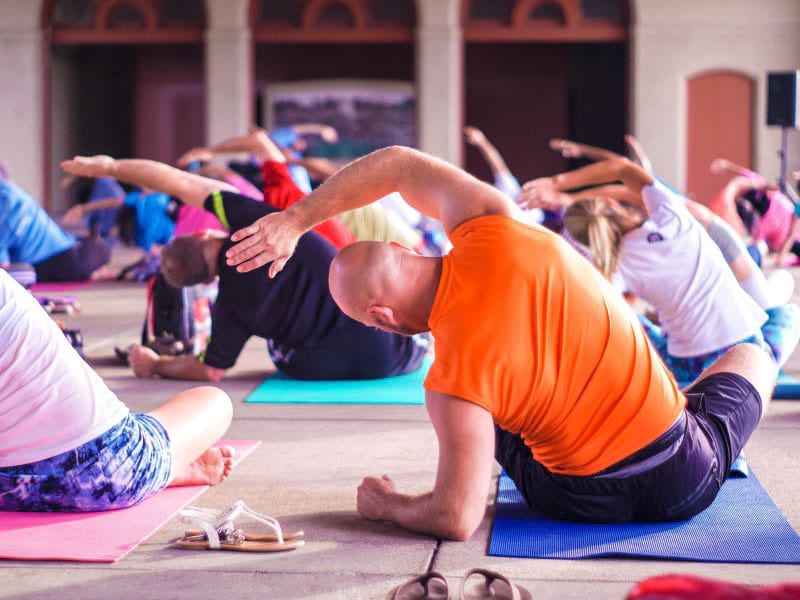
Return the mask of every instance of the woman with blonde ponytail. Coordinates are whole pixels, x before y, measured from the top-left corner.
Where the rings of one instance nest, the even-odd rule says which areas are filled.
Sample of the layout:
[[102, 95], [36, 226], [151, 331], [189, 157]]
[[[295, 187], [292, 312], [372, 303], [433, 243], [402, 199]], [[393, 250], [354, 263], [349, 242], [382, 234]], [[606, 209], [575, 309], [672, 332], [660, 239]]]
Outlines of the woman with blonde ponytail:
[[620, 246], [622, 239], [621, 218], [601, 197], [578, 201], [567, 209], [564, 216], [564, 225], [574, 239], [591, 250], [591, 260], [595, 267], [609, 280], [616, 271], [620, 252]]
[[[642, 167], [622, 157], [616, 157], [570, 172], [526, 183], [525, 203], [543, 208], [565, 207], [564, 229], [573, 239], [589, 249], [592, 263], [608, 280], [623, 284], [621, 290], [635, 294], [651, 305], [658, 313], [660, 326], [642, 317], [642, 322], [651, 340], [678, 381], [688, 385], [731, 347], [744, 342], [758, 344], [769, 351], [778, 366], [788, 358], [800, 339], [800, 307], [790, 303], [770, 317], [738, 284], [719, 247], [690, 212], [686, 201], [656, 179]], [[605, 187], [586, 190], [570, 197], [565, 191], [601, 185]]]

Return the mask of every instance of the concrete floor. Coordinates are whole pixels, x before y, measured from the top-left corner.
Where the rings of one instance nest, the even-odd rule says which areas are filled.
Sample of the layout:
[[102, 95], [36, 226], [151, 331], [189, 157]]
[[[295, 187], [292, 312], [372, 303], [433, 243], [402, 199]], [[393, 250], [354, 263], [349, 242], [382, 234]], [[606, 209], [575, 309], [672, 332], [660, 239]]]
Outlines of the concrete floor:
[[[306, 531], [307, 546], [289, 553], [253, 554], [226, 552], [191, 552], [170, 548], [168, 542], [183, 532], [179, 519], [173, 519], [124, 559], [113, 565], [78, 563], [0, 561], [0, 598], [196, 598], [383, 598], [394, 585], [432, 568], [445, 574], [455, 595], [460, 575], [478, 565], [503, 572], [528, 589], [539, 599], [570, 599], [621, 598], [640, 579], [664, 573], [686, 573], [750, 583], [800, 581], [800, 566], [713, 564], [644, 560], [555, 560], [494, 558], [486, 555], [494, 498], [487, 498], [488, 512], [478, 532], [467, 543], [444, 542], [362, 519], [355, 511], [355, 489], [365, 474], [393, 475], [402, 491], [423, 492], [433, 486], [436, 464], [436, 440], [423, 407], [246, 405], [241, 401], [259, 384], [269, 366], [263, 340], [253, 338], [222, 387], [234, 401], [234, 420], [227, 437], [262, 439], [262, 445], [238, 467], [228, 482], [209, 490], [199, 502], [207, 506], [225, 507], [240, 497], [255, 508], [278, 518], [287, 529]], [[65, 320], [84, 331], [88, 358], [109, 385], [135, 411], [147, 411], [176, 392], [192, 386], [187, 382], [138, 379], [113, 359], [113, 347], [136, 340], [144, 311], [144, 287], [135, 284], [103, 283], [76, 292], [84, 311]], [[776, 401], [746, 449], [751, 466], [795, 528], [800, 530], [800, 401]], [[800, 372], [800, 354], [790, 361], [788, 371]]]

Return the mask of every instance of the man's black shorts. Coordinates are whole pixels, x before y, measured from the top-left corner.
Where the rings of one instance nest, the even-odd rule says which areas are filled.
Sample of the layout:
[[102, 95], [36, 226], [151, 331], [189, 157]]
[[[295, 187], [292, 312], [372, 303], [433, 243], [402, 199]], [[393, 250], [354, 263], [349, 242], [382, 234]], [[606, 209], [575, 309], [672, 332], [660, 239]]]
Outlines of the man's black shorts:
[[688, 402], [687, 408], [669, 432], [631, 457], [591, 477], [553, 474], [536, 461], [520, 437], [496, 427], [496, 458], [514, 481], [530, 506], [551, 517], [565, 520], [595, 522], [666, 521], [685, 520], [701, 512], [711, 504], [728, 475], [731, 464], [736, 459], [760, 420], [762, 405], [760, 395], [749, 381], [734, 373], [715, 373], [698, 382], [685, 392]]

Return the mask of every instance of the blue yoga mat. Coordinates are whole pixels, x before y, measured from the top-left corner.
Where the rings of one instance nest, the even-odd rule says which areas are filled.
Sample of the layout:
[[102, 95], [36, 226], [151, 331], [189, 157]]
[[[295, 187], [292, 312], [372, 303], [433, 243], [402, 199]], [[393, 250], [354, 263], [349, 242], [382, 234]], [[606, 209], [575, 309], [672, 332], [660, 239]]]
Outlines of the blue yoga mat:
[[687, 521], [670, 523], [582, 524], [548, 519], [528, 507], [512, 481], [503, 472], [499, 484], [496, 512], [488, 553], [493, 556], [563, 559], [620, 556], [714, 562], [800, 564], [800, 539], [751, 471], [748, 478], [729, 479], [723, 486], [716, 500], [706, 511]]
[[[794, 377], [780, 370], [773, 394], [773, 399], [796, 399], [800, 400], [800, 382]], [[679, 384], [681, 388], [687, 387], [692, 382]]]
[[391, 405], [424, 405], [424, 395], [423, 382], [431, 363], [431, 359], [426, 359], [422, 367], [413, 373], [383, 379], [363, 380], [336, 380], [314, 381], [292, 379], [280, 373], [275, 374], [263, 382], [245, 399], [245, 403], [287, 404], [368, 404]]
[[800, 382], [794, 377], [781, 371], [778, 376], [776, 386], [773, 395], [773, 399], [800, 399]]

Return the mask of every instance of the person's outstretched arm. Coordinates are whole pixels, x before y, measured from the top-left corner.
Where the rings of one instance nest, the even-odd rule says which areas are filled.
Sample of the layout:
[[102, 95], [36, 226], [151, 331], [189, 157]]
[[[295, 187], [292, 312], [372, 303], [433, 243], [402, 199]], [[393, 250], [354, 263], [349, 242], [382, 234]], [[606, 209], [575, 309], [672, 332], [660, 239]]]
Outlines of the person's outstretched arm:
[[178, 356], [160, 356], [149, 348], [138, 345], [133, 345], [130, 350], [128, 360], [136, 376], [147, 378], [156, 376], [171, 379], [217, 382], [221, 381], [226, 371], [218, 368], [212, 367], [203, 363], [195, 356], [190, 354]]
[[75, 224], [80, 223], [85, 216], [94, 212], [122, 207], [124, 203], [124, 198], [107, 198], [82, 204], [75, 204], [66, 211], [62, 219], [63, 224]]
[[178, 198], [187, 204], [203, 209], [205, 198], [217, 191], [238, 192], [234, 187], [226, 183], [183, 171], [159, 162], [141, 159], [126, 159], [116, 160], [106, 154], [89, 157], [77, 156], [72, 159], [63, 161], [60, 166], [67, 173], [89, 177], [109, 176], [121, 181], [141, 187], [158, 191]]
[[497, 177], [499, 174], [511, 172], [502, 156], [496, 148], [488, 139], [480, 129], [470, 126], [465, 126], [464, 131], [466, 141], [477, 148], [490, 168], [494, 177]]
[[334, 143], [338, 142], [339, 138], [338, 132], [334, 127], [319, 123], [299, 123], [291, 126], [291, 128], [296, 134], [301, 136], [306, 135], [318, 135], [325, 141], [329, 143]]
[[631, 134], [626, 134], [624, 138], [631, 152], [635, 159], [647, 172], [652, 174], [654, 171], [650, 160], [639, 141]]
[[747, 168], [726, 159], [718, 158], [713, 160], [710, 166], [710, 171], [714, 174], [722, 174], [727, 173], [732, 175], [749, 179], [757, 186], [765, 186], [769, 185], [768, 180], [760, 174]]
[[202, 146], [191, 149], [178, 158], [177, 165], [184, 168], [191, 163], [197, 161], [205, 162], [220, 154], [241, 153], [247, 153], [254, 154], [261, 161], [285, 162], [285, 156], [278, 147], [270, 138], [267, 132], [253, 125], [247, 135], [233, 137], [212, 146]]
[[436, 482], [432, 492], [418, 496], [403, 495], [396, 490], [394, 482], [387, 476], [365, 478], [357, 493], [357, 509], [360, 514], [370, 520], [387, 521], [412, 530], [436, 536], [463, 541], [469, 538], [479, 526], [485, 511], [494, 456], [495, 433], [492, 418], [489, 412], [479, 406], [456, 397], [429, 391], [426, 396], [426, 406], [439, 441], [439, 455]]
[[238, 265], [241, 272], [250, 271], [272, 262], [269, 272], [270, 277], [274, 277], [290, 258], [301, 235], [316, 225], [343, 212], [364, 206], [396, 191], [413, 207], [427, 215], [440, 220], [448, 233], [463, 222], [483, 215], [501, 215], [523, 218], [518, 208], [499, 191], [444, 161], [407, 147], [393, 146], [376, 151], [344, 167], [308, 196], [285, 211], [268, 215], [249, 226], [234, 233], [231, 240], [238, 243], [226, 253], [229, 265]]
[[551, 139], [549, 144], [551, 149], [560, 153], [566, 158], [586, 158], [590, 160], [599, 161], [620, 157], [621, 155], [609, 150], [585, 144], [578, 143], [570, 140], [558, 139]]
[[299, 157], [286, 159], [289, 164], [295, 164], [304, 167], [308, 172], [317, 177], [324, 180], [328, 178], [338, 171], [340, 166], [328, 159], [317, 157]]
[[558, 204], [563, 196], [563, 192], [579, 188], [602, 185], [620, 181], [631, 193], [627, 199], [641, 205], [641, 193], [644, 186], [654, 183], [654, 178], [640, 166], [625, 158], [618, 157], [589, 165], [576, 170], [535, 180], [526, 185], [524, 194], [528, 202], [532, 205], [543, 204]]

